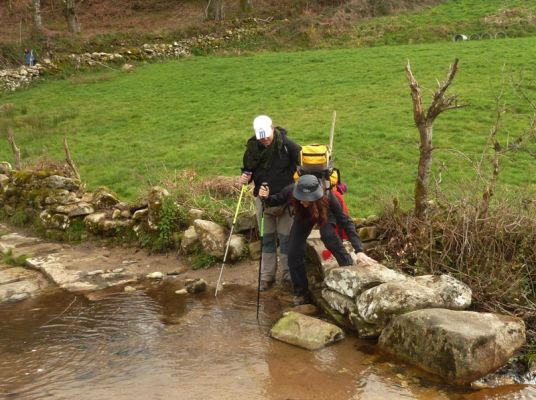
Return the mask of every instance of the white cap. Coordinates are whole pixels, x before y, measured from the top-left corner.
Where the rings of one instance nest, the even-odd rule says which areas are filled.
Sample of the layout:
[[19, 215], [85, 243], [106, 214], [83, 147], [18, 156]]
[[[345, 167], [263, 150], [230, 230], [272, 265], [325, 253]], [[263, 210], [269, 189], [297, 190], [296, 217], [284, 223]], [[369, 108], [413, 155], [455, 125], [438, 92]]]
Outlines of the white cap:
[[273, 131], [272, 126], [272, 122], [271, 118], [265, 115], [260, 115], [255, 118], [253, 122], [253, 126], [257, 140], [265, 139], [273, 135]]

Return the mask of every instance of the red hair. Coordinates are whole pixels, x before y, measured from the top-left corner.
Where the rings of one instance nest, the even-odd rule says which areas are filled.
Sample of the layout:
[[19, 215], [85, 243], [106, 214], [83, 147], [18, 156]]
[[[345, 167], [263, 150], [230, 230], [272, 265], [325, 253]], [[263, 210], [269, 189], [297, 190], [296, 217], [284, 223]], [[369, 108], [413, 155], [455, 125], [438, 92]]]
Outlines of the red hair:
[[320, 227], [326, 224], [328, 221], [329, 201], [326, 195], [319, 199], [313, 202], [308, 202], [311, 204], [307, 208], [302, 205], [300, 201], [295, 198], [291, 194], [290, 202], [294, 208], [295, 214], [298, 219], [305, 222], [312, 222]]

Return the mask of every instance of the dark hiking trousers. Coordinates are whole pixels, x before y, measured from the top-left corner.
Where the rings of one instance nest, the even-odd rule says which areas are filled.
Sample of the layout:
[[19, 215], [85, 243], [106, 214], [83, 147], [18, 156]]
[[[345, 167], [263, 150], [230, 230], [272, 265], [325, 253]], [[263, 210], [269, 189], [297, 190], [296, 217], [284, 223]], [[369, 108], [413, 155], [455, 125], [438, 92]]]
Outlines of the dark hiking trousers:
[[[294, 288], [294, 292], [295, 296], [306, 296], [308, 293], [308, 281], [305, 266], [305, 259], [306, 241], [314, 226], [312, 223], [305, 223], [295, 218], [290, 233], [288, 252], [288, 264]], [[327, 249], [331, 251], [340, 266], [345, 266], [352, 265], [353, 261], [350, 255], [345, 248], [341, 239], [336, 232], [334, 224], [326, 223], [320, 230], [321, 239]]]

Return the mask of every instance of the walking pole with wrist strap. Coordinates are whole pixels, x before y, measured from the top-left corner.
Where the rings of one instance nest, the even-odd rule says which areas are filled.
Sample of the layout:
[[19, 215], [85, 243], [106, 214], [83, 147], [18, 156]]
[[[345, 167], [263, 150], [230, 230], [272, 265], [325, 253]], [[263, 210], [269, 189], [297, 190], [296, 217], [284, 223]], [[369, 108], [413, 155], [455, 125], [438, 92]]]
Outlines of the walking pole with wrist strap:
[[236, 222], [240, 207], [242, 199], [244, 194], [248, 188], [248, 184], [243, 184], [241, 189], [239, 198], [232, 223], [229, 235], [227, 242], [225, 251], [221, 268], [220, 272], [215, 291], [215, 298], [217, 295], [220, 287], [220, 283], [223, 271], [227, 256], [230, 245], [230, 243]]
[[[259, 231], [260, 237], [260, 254], [259, 263], [258, 282], [257, 295], [256, 314], [256, 318], [258, 322], [259, 320], [260, 294], [261, 270], [262, 264], [263, 240], [264, 232], [264, 221], [265, 203], [265, 199], [261, 199], [262, 209], [260, 223]], [[268, 183], [264, 182], [260, 186], [268, 186]]]

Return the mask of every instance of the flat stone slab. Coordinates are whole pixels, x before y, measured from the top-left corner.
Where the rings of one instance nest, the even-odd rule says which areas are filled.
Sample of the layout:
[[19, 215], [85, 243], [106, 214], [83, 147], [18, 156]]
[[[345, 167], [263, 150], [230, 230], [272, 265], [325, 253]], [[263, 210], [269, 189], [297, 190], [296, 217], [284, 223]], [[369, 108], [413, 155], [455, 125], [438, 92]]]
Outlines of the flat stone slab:
[[0, 270], [0, 285], [3, 285], [27, 279], [33, 278], [35, 273], [33, 273], [21, 267], [14, 267], [10, 268], [7, 268]]
[[427, 309], [412, 312], [399, 316], [390, 322], [381, 333], [378, 344], [383, 350], [432, 373], [436, 374], [453, 383], [464, 385], [480, 378], [504, 365], [510, 358], [525, 342], [525, 323], [519, 318], [497, 314], [439, 309]]
[[[74, 263], [81, 260], [72, 259], [64, 255], [52, 254], [42, 257], [29, 258], [25, 261], [27, 265], [40, 271], [52, 281], [59, 286], [71, 292], [77, 293], [103, 289], [110, 287], [123, 285], [135, 282], [139, 279], [136, 274], [122, 271], [116, 272], [94, 269], [99, 273], [94, 273], [75, 269]], [[95, 266], [103, 266], [102, 260], [100, 263], [96, 262]], [[90, 261], [99, 259], [99, 257], [91, 257]], [[64, 264], [64, 259], [68, 264]]]
[[10, 233], [0, 236], [0, 252], [6, 254], [10, 250], [16, 247], [20, 247], [32, 245], [42, 242], [39, 238], [27, 237], [17, 233]]
[[0, 303], [20, 301], [33, 296], [42, 290], [47, 284], [46, 280], [38, 273], [26, 270], [20, 267], [13, 267], [0, 270]]
[[28, 244], [24, 246], [18, 246], [11, 249], [11, 253], [14, 258], [22, 256], [31, 257], [41, 256], [59, 252], [65, 247], [61, 244], [53, 243], [44, 243], [38, 242], [34, 244]]

